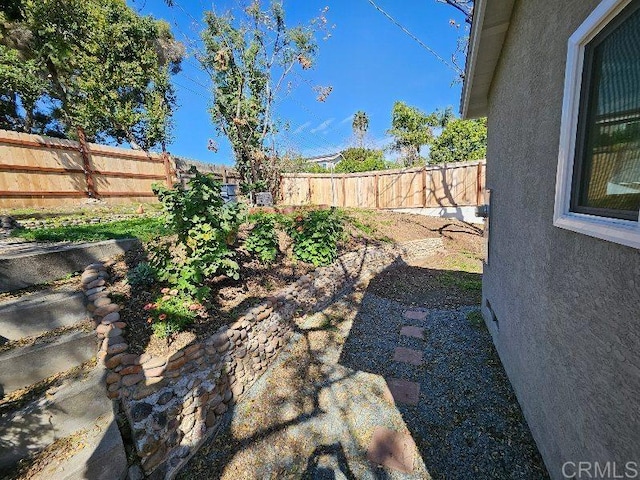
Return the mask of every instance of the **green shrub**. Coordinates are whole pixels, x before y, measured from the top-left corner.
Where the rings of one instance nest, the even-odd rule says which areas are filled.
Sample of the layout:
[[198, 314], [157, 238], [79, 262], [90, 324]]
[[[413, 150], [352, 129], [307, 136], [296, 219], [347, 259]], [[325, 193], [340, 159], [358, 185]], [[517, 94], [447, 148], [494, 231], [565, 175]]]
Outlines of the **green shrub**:
[[136, 287], [139, 286], [147, 286], [152, 285], [156, 278], [155, 271], [153, 267], [147, 262], [141, 262], [133, 268], [127, 272], [127, 279], [129, 284]]
[[225, 275], [235, 279], [239, 279], [239, 266], [237, 262], [234, 247], [238, 229], [244, 217], [244, 207], [237, 203], [224, 203], [221, 192], [221, 184], [211, 176], [202, 174], [192, 167], [189, 172], [194, 175], [187, 190], [179, 184], [172, 190], [160, 185], [154, 185], [154, 191], [164, 206], [167, 225], [177, 233], [177, 242], [163, 251], [165, 259], [158, 257], [154, 262], [159, 271], [159, 276], [181, 291], [201, 299], [208, 294], [210, 290], [205, 283], [207, 279], [217, 275]]
[[149, 316], [146, 321], [150, 323], [154, 334], [160, 338], [166, 338], [175, 333], [182, 331], [193, 322], [202, 306], [190, 297], [180, 293], [176, 290], [163, 289], [164, 295], [156, 300], [156, 302], [145, 305], [144, 309], [148, 312]]
[[298, 215], [289, 221], [287, 227], [287, 232], [293, 241], [293, 252], [296, 259], [310, 263], [316, 266], [330, 265], [338, 256], [337, 243], [343, 232], [343, 218], [341, 213], [333, 207], [329, 210], [314, 210]]
[[384, 160], [384, 154], [382, 150], [378, 150], [362, 148], [348, 148], [342, 152], [343, 158], [335, 167], [335, 173], [347, 173], [383, 170], [390, 168], [390, 164]]
[[276, 214], [257, 214], [250, 219], [254, 221], [254, 225], [245, 243], [245, 248], [248, 252], [256, 255], [263, 264], [271, 264], [276, 259], [278, 252], [278, 238], [276, 229], [277, 219]]

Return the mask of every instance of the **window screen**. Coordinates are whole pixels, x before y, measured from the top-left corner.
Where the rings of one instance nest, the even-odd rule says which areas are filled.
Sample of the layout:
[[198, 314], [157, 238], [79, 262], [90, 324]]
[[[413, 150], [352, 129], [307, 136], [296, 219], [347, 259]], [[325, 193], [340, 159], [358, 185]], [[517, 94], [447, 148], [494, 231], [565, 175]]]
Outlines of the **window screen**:
[[572, 211], [601, 216], [633, 220], [638, 220], [640, 209], [640, 0], [633, 0], [624, 11], [589, 43], [586, 48], [575, 162], [574, 183], [572, 193]]

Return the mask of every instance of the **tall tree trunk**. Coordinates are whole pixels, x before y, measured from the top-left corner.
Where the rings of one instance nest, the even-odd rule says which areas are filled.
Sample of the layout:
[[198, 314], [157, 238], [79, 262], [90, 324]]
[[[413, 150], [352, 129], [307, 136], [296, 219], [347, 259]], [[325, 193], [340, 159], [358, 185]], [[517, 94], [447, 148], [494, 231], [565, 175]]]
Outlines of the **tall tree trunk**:
[[77, 127], [76, 129], [80, 146], [80, 152], [82, 156], [83, 162], [83, 168], [85, 177], [86, 185], [86, 193], [89, 198], [96, 198], [96, 192], [90, 163], [89, 150], [84, 129], [81, 127]]

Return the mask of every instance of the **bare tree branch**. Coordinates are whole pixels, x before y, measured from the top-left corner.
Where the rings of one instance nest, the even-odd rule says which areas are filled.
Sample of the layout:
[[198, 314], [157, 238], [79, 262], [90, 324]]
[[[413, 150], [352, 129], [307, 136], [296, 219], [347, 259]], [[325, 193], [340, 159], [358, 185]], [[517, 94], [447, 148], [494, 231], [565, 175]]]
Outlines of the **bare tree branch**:
[[453, 7], [462, 13], [465, 17], [465, 22], [471, 25], [473, 14], [473, 0], [435, 0], [439, 3], [447, 4]]

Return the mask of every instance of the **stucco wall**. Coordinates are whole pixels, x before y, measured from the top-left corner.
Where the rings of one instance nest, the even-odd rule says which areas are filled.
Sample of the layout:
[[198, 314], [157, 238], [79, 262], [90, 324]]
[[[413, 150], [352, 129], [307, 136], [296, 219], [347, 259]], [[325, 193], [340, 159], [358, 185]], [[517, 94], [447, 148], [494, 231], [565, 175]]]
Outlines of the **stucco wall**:
[[497, 347], [552, 478], [562, 478], [563, 462], [593, 461], [640, 462], [640, 251], [557, 228], [552, 224], [567, 39], [597, 5], [600, 0], [519, 0], [516, 5], [489, 97], [489, 137], [486, 187], [492, 189], [490, 255], [490, 264], [485, 266], [484, 293], [498, 319], [498, 324], [492, 322], [484, 301], [483, 310]]

